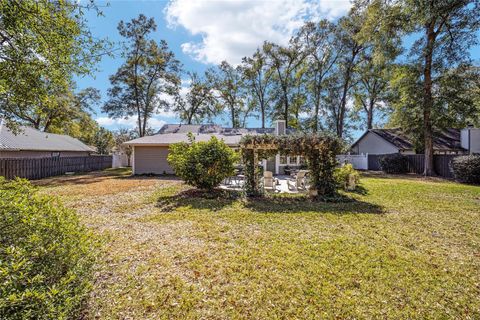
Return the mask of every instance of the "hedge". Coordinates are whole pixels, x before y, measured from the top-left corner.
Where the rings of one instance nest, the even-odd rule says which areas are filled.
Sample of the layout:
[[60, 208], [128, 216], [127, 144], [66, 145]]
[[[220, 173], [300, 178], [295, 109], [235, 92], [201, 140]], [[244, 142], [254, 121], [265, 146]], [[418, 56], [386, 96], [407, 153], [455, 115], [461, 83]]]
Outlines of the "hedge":
[[83, 302], [91, 287], [92, 266], [95, 260], [95, 243], [90, 232], [81, 225], [75, 212], [66, 208], [50, 196], [42, 195], [26, 180], [7, 181], [0, 177], [0, 314], [2, 319], [69, 319], [78, 317]]
[[470, 155], [464, 156], [457, 157], [452, 160], [452, 169], [454, 176], [457, 181], [467, 183], [480, 184], [480, 155]]
[[393, 174], [407, 173], [408, 171], [408, 159], [406, 156], [399, 154], [388, 154], [379, 158], [379, 162], [381, 170], [387, 173], [395, 173]]

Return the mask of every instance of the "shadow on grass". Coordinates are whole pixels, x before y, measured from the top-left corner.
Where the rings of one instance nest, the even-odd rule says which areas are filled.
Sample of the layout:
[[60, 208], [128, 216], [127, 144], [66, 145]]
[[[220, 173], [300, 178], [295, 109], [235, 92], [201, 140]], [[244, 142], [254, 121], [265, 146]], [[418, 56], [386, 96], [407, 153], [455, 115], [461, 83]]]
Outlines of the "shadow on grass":
[[287, 197], [277, 196], [254, 198], [246, 200], [245, 207], [255, 212], [266, 213], [289, 213], [312, 212], [326, 213], [349, 214], [355, 213], [370, 214], [380, 214], [384, 213], [384, 208], [378, 205], [358, 200], [342, 194], [339, 194], [333, 197], [320, 200], [314, 200], [306, 196]]
[[162, 195], [157, 198], [156, 207], [160, 209], [163, 212], [167, 212], [180, 207], [188, 207], [196, 209], [206, 209], [214, 211], [220, 210], [232, 204], [233, 202], [242, 197], [242, 193], [228, 190], [221, 190], [207, 191], [195, 189], [188, 189], [179, 192], [173, 195], [170, 194], [166, 195]]
[[440, 176], [425, 176], [421, 174], [410, 173], [400, 174], [391, 174], [385, 173], [381, 171], [364, 171], [360, 174], [364, 177], [374, 179], [378, 179], [405, 180], [418, 181], [441, 182], [454, 182], [454, 179]]
[[[211, 192], [194, 189], [187, 189], [174, 194], [163, 195], [158, 197], [156, 205], [162, 212], [169, 212], [177, 208], [184, 207], [195, 209], [205, 209], [215, 211], [219, 211], [226, 207], [230, 206], [237, 201], [241, 201], [246, 209], [250, 210], [257, 213], [295, 213], [310, 212], [348, 214], [356, 213], [369, 214], [380, 214], [384, 212], [383, 208], [377, 205], [355, 199], [346, 195], [339, 194], [334, 197], [318, 200], [313, 200], [305, 195], [297, 195], [285, 194], [269, 195], [262, 197], [246, 198], [243, 193], [237, 191], [225, 190], [216, 190]], [[367, 192], [364, 189], [358, 192]]]
[[369, 193], [367, 189], [363, 186], [361, 185], [357, 185], [357, 186], [354, 191], [349, 191], [349, 193], [353, 193], [361, 195], [368, 195]]

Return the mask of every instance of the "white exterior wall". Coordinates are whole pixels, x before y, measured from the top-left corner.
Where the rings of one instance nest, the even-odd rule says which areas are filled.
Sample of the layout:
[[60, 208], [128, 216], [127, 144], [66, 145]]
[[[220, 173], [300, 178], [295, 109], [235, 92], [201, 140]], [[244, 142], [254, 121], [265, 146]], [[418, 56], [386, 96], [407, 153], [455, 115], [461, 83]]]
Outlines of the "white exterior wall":
[[469, 133], [469, 129], [462, 129], [461, 132], [461, 147], [468, 150], [470, 148], [470, 144], [469, 137], [470, 137]]
[[470, 153], [480, 153], [480, 129], [474, 128], [476, 129], [470, 129]]
[[135, 146], [133, 155], [133, 174], [173, 174], [174, 172], [167, 162], [167, 158], [169, 151], [168, 147], [164, 146]]
[[128, 156], [125, 154], [113, 154], [112, 157], [112, 168], [128, 167]]
[[480, 129], [478, 128], [467, 128], [461, 130], [461, 146], [466, 149], [469, 150], [469, 153], [480, 153]]
[[352, 151], [357, 154], [373, 154], [371, 155], [380, 154], [385, 154], [398, 153], [399, 149], [374, 133], [368, 132], [355, 146]]
[[286, 121], [284, 120], [279, 120], [275, 121], [275, 134], [278, 135], [284, 135], [286, 132]]

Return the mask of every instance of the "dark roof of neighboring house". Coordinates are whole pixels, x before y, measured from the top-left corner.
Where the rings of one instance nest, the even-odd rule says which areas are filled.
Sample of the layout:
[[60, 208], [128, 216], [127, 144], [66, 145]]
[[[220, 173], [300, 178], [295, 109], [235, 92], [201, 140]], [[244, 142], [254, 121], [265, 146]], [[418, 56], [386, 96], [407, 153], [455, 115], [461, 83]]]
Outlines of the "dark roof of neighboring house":
[[225, 128], [218, 125], [212, 124], [196, 124], [192, 125], [182, 124], [165, 124], [158, 132], [157, 134], [189, 133], [200, 134], [222, 134], [229, 135], [242, 134], [253, 133], [251, 134], [273, 133], [275, 129], [273, 128]]
[[33, 151], [50, 151], [93, 152], [94, 150], [77, 139], [71, 137], [66, 135], [55, 134], [43, 132], [27, 126], [20, 126], [19, 131], [16, 135], [8, 128], [0, 122], [0, 151], [20, 151], [24, 150]]
[[[353, 148], [366, 134], [370, 132], [374, 133], [401, 150], [413, 150], [414, 146], [411, 138], [399, 128], [394, 128], [390, 129], [368, 129], [352, 146]], [[439, 151], [455, 151], [464, 150], [461, 146], [461, 142], [460, 135], [461, 137], [460, 129], [450, 128], [434, 133], [434, 150]]]
[[374, 133], [378, 135], [398, 148], [402, 150], [408, 150], [413, 149], [413, 144], [407, 135], [403, 133], [401, 129], [397, 128], [393, 128], [395, 129], [370, 129], [369, 131]]
[[[223, 140], [227, 145], [234, 146], [238, 145], [242, 136], [249, 134], [273, 134], [276, 130], [273, 128], [226, 128], [213, 124], [200, 124], [196, 125], [174, 124], [166, 124], [158, 131], [157, 135], [147, 136], [126, 142], [127, 145], [151, 145], [166, 146], [173, 143], [188, 141], [188, 133], [193, 133], [195, 137], [196, 141], [208, 141], [212, 135]], [[287, 134], [294, 131], [291, 129], [287, 129]]]

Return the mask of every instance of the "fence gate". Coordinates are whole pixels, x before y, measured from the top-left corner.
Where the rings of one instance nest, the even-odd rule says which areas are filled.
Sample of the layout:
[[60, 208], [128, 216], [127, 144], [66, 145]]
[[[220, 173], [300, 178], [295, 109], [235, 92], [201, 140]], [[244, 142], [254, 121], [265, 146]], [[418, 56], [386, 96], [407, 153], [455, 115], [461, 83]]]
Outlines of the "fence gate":
[[369, 169], [368, 164], [368, 154], [363, 154], [359, 155], [338, 155], [337, 157], [337, 161], [341, 164], [345, 163], [349, 163], [352, 164], [353, 168], [359, 170], [367, 170]]

